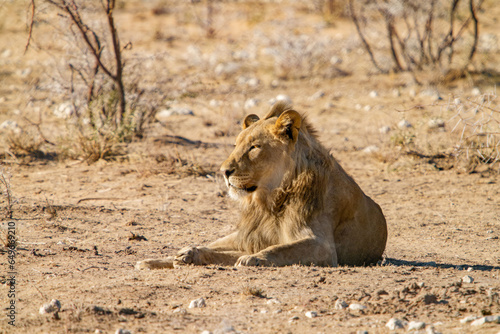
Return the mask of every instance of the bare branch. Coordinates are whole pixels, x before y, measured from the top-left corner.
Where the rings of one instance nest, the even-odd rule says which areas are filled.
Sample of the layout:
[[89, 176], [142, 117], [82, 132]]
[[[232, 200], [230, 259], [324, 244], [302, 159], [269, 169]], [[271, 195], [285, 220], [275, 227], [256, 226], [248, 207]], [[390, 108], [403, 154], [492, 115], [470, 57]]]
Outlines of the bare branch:
[[33, 27], [34, 23], [35, 8], [35, 0], [31, 0], [30, 5], [31, 9], [31, 17], [29, 22], [29, 26], [28, 37], [24, 52], [25, 53], [27, 52], [30, 45], [30, 42], [32, 38]]

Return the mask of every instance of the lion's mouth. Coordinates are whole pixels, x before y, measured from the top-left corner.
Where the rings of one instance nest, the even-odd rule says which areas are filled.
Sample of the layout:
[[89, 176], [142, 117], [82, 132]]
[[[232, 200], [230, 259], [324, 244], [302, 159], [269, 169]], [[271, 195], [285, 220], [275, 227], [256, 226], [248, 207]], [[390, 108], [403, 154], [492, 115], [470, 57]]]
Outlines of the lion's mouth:
[[238, 187], [230, 183], [228, 185], [233, 188], [235, 189], [244, 191], [250, 193], [254, 192], [257, 188], [257, 186], [245, 187], [247, 188], [243, 187]]

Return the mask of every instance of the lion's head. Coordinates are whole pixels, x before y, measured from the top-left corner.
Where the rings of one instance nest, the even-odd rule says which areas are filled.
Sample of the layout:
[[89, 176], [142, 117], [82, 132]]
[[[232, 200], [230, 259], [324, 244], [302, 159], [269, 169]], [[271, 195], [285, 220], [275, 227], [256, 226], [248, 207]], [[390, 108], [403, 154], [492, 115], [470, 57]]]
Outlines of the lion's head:
[[278, 103], [273, 107], [268, 115], [263, 120], [253, 114], [246, 117], [242, 124], [243, 131], [237, 136], [235, 147], [227, 160], [222, 164], [221, 169], [228, 187], [229, 195], [234, 199], [252, 201], [259, 198], [263, 198], [273, 190], [279, 187], [294, 169], [295, 164], [293, 154], [298, 137], [302, 122], [302, 116], [284, 103]]

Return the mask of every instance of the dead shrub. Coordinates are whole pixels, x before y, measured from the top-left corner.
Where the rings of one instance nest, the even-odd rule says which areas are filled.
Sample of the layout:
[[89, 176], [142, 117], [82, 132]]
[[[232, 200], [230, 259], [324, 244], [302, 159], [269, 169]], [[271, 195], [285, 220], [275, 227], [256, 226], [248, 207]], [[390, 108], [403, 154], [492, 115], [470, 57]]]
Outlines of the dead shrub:
[[500, 107], [497, 100], [497, 95], [493, 92], [469, 98], [457, 98], [450, 100], [446, 108], [454, 114], [450, 121], [456, 121], [451, 133], [458, 134], [458, 142], [455, 148], [455, 154], [458, 159], [465, 161], [468, 172], [474, 172], [480, 165], [489, 169], [497, 168], [500, 172]]

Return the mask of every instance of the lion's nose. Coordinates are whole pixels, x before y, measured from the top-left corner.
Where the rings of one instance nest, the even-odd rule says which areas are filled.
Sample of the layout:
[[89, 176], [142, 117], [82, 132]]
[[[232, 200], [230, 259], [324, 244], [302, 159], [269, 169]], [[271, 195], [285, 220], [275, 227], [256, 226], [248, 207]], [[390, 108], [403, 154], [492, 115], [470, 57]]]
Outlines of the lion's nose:
[[235, 171], [235, 169], [233, 168], [227, 168], [229, 169], [224, 169], [223, 172], [227, 179], [228, 177], [229, 179], [230, 175], [232, 175]]

